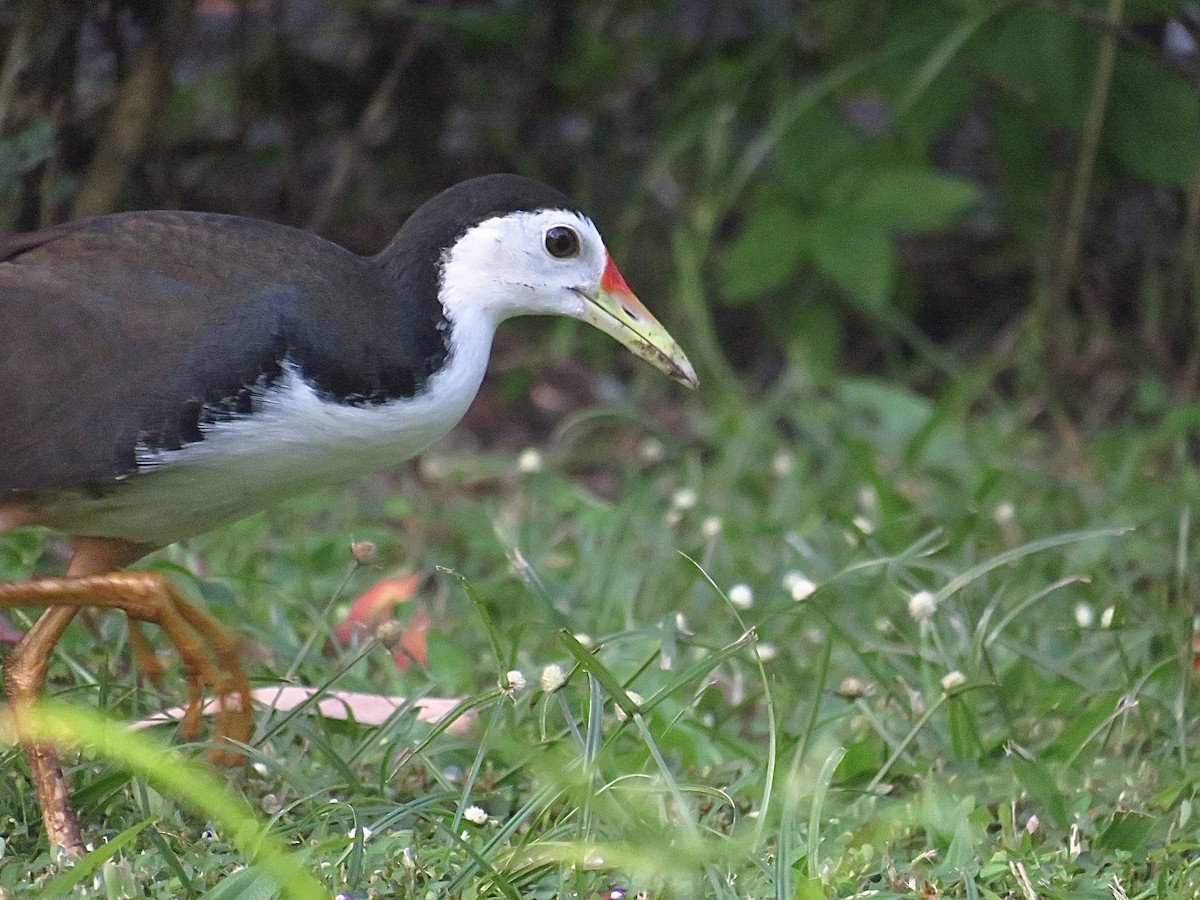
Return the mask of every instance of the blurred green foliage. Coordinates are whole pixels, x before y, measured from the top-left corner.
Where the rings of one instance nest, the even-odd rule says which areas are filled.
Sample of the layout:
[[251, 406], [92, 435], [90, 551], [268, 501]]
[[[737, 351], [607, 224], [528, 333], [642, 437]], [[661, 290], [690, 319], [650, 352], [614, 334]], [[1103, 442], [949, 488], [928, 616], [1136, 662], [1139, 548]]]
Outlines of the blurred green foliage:
[[[1197, 9], [1165, 0], [789, 0], [417, 3], [388, 0], [285, 0], [233, 3], [127, 0], [70, 4], [25, 0], [0, 8], [0, 37], [9, 47], [0, 84], [0, 212], [12, 230], [66, 218], [128, 111], [117, 103], [150, 48], [166, 57], [167, 101], [141, 125], [142, 142], [120, 159], [110, 206], [185, 206], [256, 214], [317, 228], [360, 249], [374, 249], [422, 198], [463, 176], [504, 168], [558, 182], [595, 213], [640, 290], [683, 335], [711, 382], [732, 392], [737, 369], [769, 380], [787, 363], [819, 375], [844, 366], [939, 382], [984, 358], [995, 372], [1035, 373], [1037, 389], [1070, 398], [1109, 371], [1118, 371], [1122, 403], [1146, 374], [1185, 394], [1200, 384], [1197, 233], [1200, 229], [1200, 102]], [[170, 33], [168, 7], [191, 13], [187, 37]]]

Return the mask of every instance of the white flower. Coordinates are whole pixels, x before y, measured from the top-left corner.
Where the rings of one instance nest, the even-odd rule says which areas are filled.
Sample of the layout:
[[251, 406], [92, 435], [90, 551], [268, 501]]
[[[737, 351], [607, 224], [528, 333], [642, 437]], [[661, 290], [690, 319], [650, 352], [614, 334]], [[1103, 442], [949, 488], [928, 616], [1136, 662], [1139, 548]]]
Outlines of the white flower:
[[790, 594], [794, 601], [801, 601], [810, 596], [816, 590], [816, 584], [799, 571], [793, 571], [786, 574], [783, 580], [783, 586]]
[[722, 520], [716, 516], [711, 516], [706, 518], [702, 524], [702, 533], [705, 538], [710, 540], [716, 538], [720, 533], [722, 529]]
[[566, 675], [561, 666], [554, 664], [549, 664], [543, 668], [540, 680], [541, 690], [546, 693], [552, 693], [560, 688], [564, 683], [566, 679]]
[[694, 507], [698, 500], [697, 492], [692, 488], [686, 486], [675, 491], [672, 497], [671, 504], [674, 509], [681, 511], [690, 509]]
[[526, 448], [520, 454], [517, 462], [518, 470], [524, 474], [530, 474], [540, 472], [544, 467], [544, 461], [541, 453], [536, 448]]
[[865, 535], [869, 535], [873, 533], [875, 529], [874, 525], [865, 516], [859, 515], [855, 515], [852, 520], [856, 528]]
[[948, 692], [956, 688], [960, 687], [966, 683], [966, 678], [962, 671], [954, 670], [945, 675], [941, 680], [941, 686], [944, 691]]
[[791, 472], [793, 465], [793, 457], [787, 450], [779, 450], [773, 457], [771, 463], [772, 472], [777, 477], [783, 477]]
[[932, 593], [926, 590], [916, 592], [909, 600], [907, 606], [909, 616], [920, 623], [932, 617], [936, 609], [936, 598]]
[[1003, 501], [996, 506], [993, 512], [993, 520], [1000, 525], [1005, 525], [1011, 523], [1015, 514], [1015, 504], [1011, 501]]
[[661, 461], [665, 456], [665, 449], [663, 443], [656, 438], [650, 437], [643, 440], [639, 448], [639, 452], [642, 460], [647, 463], [656, 463]]
[[[626, 691], [627, 696], [636, 706], [641, 707], [645, 702], [643, 697], [639, 694], [633, 691]], [[618, 705], [615, 711], [616, 716], [619, 721], [625, 721], [628, 717], [624, 709]]]
[[475, 825], [480, 826], [484, 825], [488, 819], [488, 814], [485, 809], [477, 805], [471, 805], [463, 813], [463, 818]]
[[1115, 607], [1109, 606], [1102, 612], [1100, 620], [1100, 627], [1104, 629], [1111, 628], [1115, 614]]
[[1090, 628], [1095, 624], [1095, 612], [1091, 604], [1085, 601], [1079, 601], [1074, 608], [1074, 617], [1078, 626], [1085, 629]]
[[500, 686], [506, 693], [513, 694], [519, 693], [525, 689], [527, 685], [527, 681], [521, 670], [511, 670], [505, 674], [505, 681]]
[[754, 645], [754, 651], [759, 661], [764, 662], [769, 662], [776, 658], [778, 654], [777, 648], [773, 644], [762, 642]]
[[738, 609], [748, 609], [753, 605], [754, 599], [753, 592], [750, 586], [744, 583], [738, 583], [731, 586], [728, 591], [728, 597], [731, 603]]
[[595, 642], [592, 636], [586, 633], [581, 632], [574, 635], [575, 640], [579, 642], [583, 646], [589, 650], [593, 647]]

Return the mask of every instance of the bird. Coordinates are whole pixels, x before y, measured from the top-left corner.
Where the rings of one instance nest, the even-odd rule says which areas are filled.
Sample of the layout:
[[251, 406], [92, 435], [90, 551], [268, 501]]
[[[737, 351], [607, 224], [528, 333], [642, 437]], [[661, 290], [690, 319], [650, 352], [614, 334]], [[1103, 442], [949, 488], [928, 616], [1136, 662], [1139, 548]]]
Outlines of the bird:
[[[100, 216], [0, 239], [0, 531], [43, 525], [70, 537], [74, 549], [64, 575], [0, 583], [0, 608], [46, 607], [4, 663], [4, 681], [16, 731], [42, 692], [52, 649], [78, 610], [88, 607], [120, 609], [130, 618], [129, 643], [140, 664], [152, 672], [157, 663], [138, 627], [145, 622], [159, 626], [180, 656], [190, 696], [181, 732], [195, 737], [206, 691], [220, 699], [210, 759], [230, 763], [240, 758], [234, 747], [251, 736], [250, 692], [235, 635], [183, 595], [164, 574], [126, 568], [153, 551], [260, 511], [290, 496], [353, 480], [410, 458], [436, 442], [461, 419], [482, 384], [496, 327], [513, 316], [550, 314], [588, 322], [682, 385], [698, 387], [696, 372], [678, 344], [628, 287], [593, 221], [560, 190], [517, 174], [491, 174], [456, 183], [420, 205], [381, 252], [364, 257], [304, 230], [245, 217], [187, 211], [133, 211]], [[71, 855], [84, 853], [82, 834], [54, 748], [21, 737], [48, 840]]]

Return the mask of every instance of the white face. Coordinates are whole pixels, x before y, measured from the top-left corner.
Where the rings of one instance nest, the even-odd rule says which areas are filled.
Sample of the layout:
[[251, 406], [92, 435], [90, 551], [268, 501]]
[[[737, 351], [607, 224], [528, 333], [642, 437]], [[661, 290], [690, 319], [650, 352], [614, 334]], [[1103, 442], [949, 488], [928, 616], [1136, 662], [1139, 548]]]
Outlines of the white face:
[[483, 313], [494, 323], [519, 314], [557, 314], [580, 318], [588, 298], [597, 296], [606, 262], [606, 248], [594, 224], [587, 218], [565, 210], [545, 210], [536, 212], [517, 212], [484, 221], [466, 232], [443, 256], [442, 298], [451, 321], [458, 320], [463, 313]]

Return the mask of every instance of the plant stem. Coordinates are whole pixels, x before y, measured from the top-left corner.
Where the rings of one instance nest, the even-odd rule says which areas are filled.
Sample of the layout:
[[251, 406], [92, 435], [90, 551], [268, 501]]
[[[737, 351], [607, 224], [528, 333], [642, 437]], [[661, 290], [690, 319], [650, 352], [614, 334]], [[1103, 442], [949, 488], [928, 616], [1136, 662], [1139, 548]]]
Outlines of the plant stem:
[[1048, 266], [1041, 279], [1026, 336], [1026, 360], [1036, 360], [1039, 369], [1067, 349], [1063, 345], [1063, 327], [1068, 295], [1075, 278], [1089, 193], [1109, 96], [1124, 0], [1109, 0], [1105, 19], [1111, 27], [1102, 34], [1096, 61], [1096, 71], [1062, 228], [1057, 231], [1057, 244], [1049, 255]]

